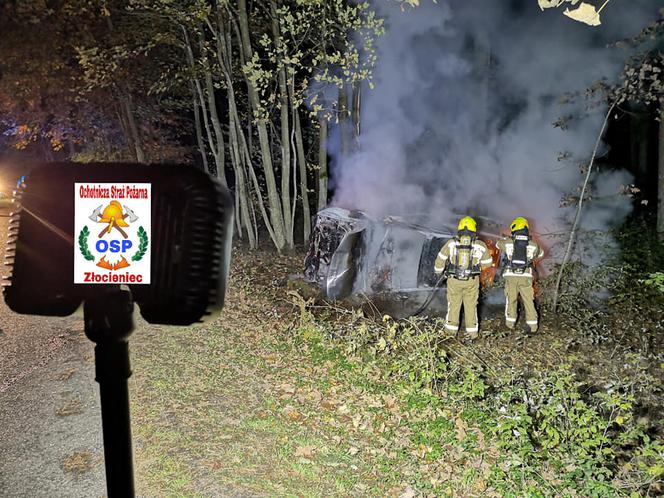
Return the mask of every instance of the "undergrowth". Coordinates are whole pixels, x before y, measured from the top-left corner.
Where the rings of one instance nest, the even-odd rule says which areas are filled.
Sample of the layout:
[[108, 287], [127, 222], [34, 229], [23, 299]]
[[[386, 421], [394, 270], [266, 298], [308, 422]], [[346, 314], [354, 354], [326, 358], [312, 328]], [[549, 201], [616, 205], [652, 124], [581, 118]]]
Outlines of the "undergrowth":
[[471, 494], [482, 495], [488, 489], [497, 496], [651, 496], [663, 492], [664, 464], [664, 444], [652, 436], [648, 423], [635, 415], [635, 399], [626, 386], [614, 385], [605, 390], [592, 390], [582, 384], [569, 365], [560, 365], [552, 370], [526, 374], [507, 368], [498, 372], [478, 356], [471, 361], [464, 361], [458, 350], [451, 347], [457, 339], [447, 334], [440, 321], [419, 319], [395, 320], [385, 315], [382, 321], [365, 317], [361, 311], [347, 311], [343, 327], [329, 317], [340, 311], [323, 307], [315, 309], [295, 292], [290, 294], [300, 311], [298, 338], [316, 338], [319, 347], [322, 336], [327, 347], [363, 365], [362, 371], [377, 371], [382, 380], [394, 386], [414, 409], [450, 415], [408, 421], [412, 443], [421, 449], [427, 460], [426, 469], [443, 468], [450, 455], [464, 455], [460, 462], [482, 455], [482, 462], [463, 474], [462, 482], [433, 478], [420, 469], [411, 482], [415, 490], [427, 496], [456, 495], [460, 488], [474, 482]]
[[[664, 246], [653, 227], [652, 221], [639, 217], [629, 219], [624, 225], [608, 234], [595, 234], [594, 239], [587, 241], [589, 245], [595, 247], [594, 256], [586, 261], [578, 260], [567, 265], [563, 274], [561, 292], [559, 296], [557, 315], [569, 327], [586, 335], [594, 344], [610, 340], [620, 340], [632, 334], [637, 340], [639, 353], [650, 354], [659, 350], [657, 342], [664, 336]], [[555, 266], [549, 276], [539, 281], [542, 291], [541, 303], [546, 310], [551, 311], [552, 291], [559, 267]]]

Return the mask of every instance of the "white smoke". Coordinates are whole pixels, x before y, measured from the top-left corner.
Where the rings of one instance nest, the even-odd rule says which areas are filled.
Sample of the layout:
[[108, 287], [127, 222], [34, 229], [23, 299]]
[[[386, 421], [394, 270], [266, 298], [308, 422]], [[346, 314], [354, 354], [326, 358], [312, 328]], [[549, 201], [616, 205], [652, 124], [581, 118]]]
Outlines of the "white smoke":
[[[606, 111], [602, 105], [589, 110], [582, 93], [598, 79], [616, 80], [627, 54], [608, 43], [636, 34], [642, 27], [658, 18], [656, 2], [649, 0], [612, 1], [602, 13], [602, 25], [594, 28], [571, 20], [553, 9], [542, 13], [534, 0], [448, 0], [436, 3], [423, 0], [418, 8], [402, 10], [395, 1], [373, 0], [374, 7], [386, 21], [386, 33], [379, 41], [379, 61], [375, 73], [375, 89], [364, 93], [362, 105], [362, 131], [359, 151], [348, 157], [333, 153], [332, 171], [333, 205], [363, 210], [378, 217], [393, 213], [408, 217], [425, 216], [431, 225], [453, 213], [485, 215], [506, 225], [513, 217], [523, 215], [534, 221], [536, 233], [561, 233], [573, 214], [573, 207], [560, 208], [561, 197], [574, 192], [583, 180], [579, 166], [589, 160]], [[630, 210], [630, 199], [617, 195], [621, 185], [632, 181], [626, 171], [605, 169], [593, 177], [592, 195], [598, 199], [585, 205], [582, 224], [585, 229], [605, 229], [622, 220]], [[563, 116], [572, 116], [565, 129], [552, 125]], [[563, 104], [561, 98], [567, 94], [581, 92], [581, 96]], [[567, 160], [557, 160], [561, 153], [571, 154]]]

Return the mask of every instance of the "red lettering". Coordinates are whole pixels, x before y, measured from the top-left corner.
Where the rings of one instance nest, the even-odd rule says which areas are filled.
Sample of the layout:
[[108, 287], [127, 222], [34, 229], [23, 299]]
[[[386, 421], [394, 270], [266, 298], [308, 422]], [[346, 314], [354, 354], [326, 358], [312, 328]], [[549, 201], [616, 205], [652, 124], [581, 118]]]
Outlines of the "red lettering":
[[128, 273], [120, 274], [116, 273], [98, 274], [94, 272], [84, 272], [84, 283], [143, 283], [143, 276]]

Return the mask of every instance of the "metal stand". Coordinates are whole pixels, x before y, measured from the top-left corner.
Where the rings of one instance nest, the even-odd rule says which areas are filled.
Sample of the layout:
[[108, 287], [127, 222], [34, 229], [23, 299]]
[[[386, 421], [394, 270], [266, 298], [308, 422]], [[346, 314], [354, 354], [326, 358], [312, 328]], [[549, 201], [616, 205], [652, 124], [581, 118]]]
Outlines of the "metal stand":
[[116, 287], [109, 287], [101, 290], [92, 298], [85, 301], [84, 307], [85, 332], [87, 337], [95, 343], [96, 379], [100, 387], [100, 394], [108, 498], [131, 498], [135, 497], [133, 474], [133, 463], [129, 403], [127, 380], [131, 375], [128, 344], [127, 340], [134, 328], [132, 313], [133, 305], [130, 292]]

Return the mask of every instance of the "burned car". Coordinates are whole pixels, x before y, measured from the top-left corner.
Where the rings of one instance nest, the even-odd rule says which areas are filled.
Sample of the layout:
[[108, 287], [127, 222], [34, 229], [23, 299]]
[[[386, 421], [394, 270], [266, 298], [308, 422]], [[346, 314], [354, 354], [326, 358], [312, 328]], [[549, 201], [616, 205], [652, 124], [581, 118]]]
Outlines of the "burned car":
[[[369, 300], [381, 310], [397, 317], [409, 316], [414, 314], [441, 315], [446, 311], [445, 285], [433, 270], [436, 257], [442, 246], [456, 234], [456, 216], [441, 221], [440, 226], [433, 228], [399, 217], [374, 218], [361, 211], [353, 211], [337, 207], [329, 207], [318, 212], [304, 264], [304, 275], [306, 280], [317, 283], [326, 297], [333, 300], [348, 299], [357, 303]], [[486, 232], [480, 232], [481, 238], [487, 242], [497, 264], [498, 252]], [[482, 219], [484, 227], [495, 227], [493, 222]], [[492, 277], [489, 273], [482, 276], [484, 283]]]

